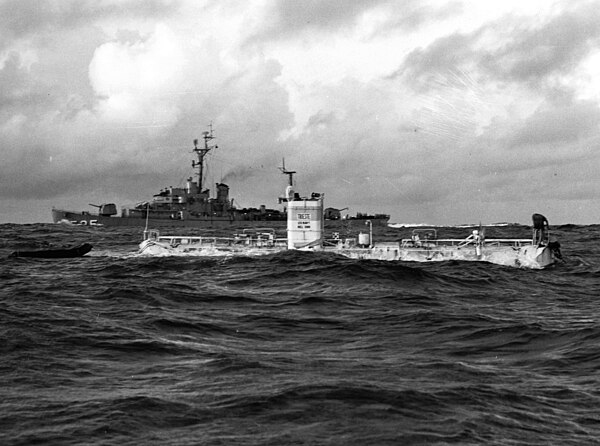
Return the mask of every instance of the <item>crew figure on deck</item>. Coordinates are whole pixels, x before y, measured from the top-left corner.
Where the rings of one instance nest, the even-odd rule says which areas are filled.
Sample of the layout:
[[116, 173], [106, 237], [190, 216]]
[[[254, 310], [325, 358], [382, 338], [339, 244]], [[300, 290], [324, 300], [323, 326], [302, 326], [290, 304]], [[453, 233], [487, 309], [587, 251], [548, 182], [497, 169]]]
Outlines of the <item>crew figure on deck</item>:
[[534, 232], [533, 237], [534, 244], [540, 245], [542, 242], [547, 241], [548, 233], [549, 229], [549, 224], [547, 219], [544, 215], [535, 213], [532, 216]]

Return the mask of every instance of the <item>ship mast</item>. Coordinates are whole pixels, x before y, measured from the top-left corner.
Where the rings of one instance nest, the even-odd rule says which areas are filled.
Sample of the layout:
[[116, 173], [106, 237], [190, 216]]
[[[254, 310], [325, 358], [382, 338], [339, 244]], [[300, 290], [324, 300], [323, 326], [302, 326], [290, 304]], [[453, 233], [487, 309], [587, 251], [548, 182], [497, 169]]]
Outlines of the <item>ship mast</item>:
[[218, 146], [209, 146], [209, 141], [215, 138], [213, 134], [212, 122], [209, 126], [209, 131], [203, 132], [204, 148], [198, 148], [198, 141], [196, 138], [194, 141], [194, 147], [193, 151], [198, 155], [198, 161], [192, 161], [192, 168], [198, 167], [198, 188], [201, 193], [203, 189], [204, 175], [204, 159], [207, 154], [214, 148], [218, 148]]
[[289, 180], [289, 186], [293, 186], [293, 175], [297, 172], [295, 171], [288, 171], [285, 167], [285, 160], [283, 157], [282, 162], [282, 167], [279, 168], [283, 174], [284, 174], [288, 175]]
[[[283, 203], [288, 202], [292, 199], [293, 191], [293, 176], [297, 171], [290, 171], [285, 168], [285, 160], [283, 157], [282, 162], [282, 167], [279, 168], [283, 174], [288, 175], [288, 185], [286, 189], [285, 196], [279, 198], [279, 204]], [[285, 213], [285, 207], [284, 210]]]

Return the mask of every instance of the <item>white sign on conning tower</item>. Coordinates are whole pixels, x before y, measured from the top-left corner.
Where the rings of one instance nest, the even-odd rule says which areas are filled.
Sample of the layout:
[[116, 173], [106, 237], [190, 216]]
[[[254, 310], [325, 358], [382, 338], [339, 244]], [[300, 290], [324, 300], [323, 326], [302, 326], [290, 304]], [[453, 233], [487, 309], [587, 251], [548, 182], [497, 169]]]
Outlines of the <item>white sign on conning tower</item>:
[[322, 248], [323, 230], [324, 225], [323, 204], [323, 194], [313, 193], [310, 198], [298, 198], [297, 196], [288, 200], [288, 214], [287, 227], [288, 249], [296, 249], [307, 248], [318, 249]]

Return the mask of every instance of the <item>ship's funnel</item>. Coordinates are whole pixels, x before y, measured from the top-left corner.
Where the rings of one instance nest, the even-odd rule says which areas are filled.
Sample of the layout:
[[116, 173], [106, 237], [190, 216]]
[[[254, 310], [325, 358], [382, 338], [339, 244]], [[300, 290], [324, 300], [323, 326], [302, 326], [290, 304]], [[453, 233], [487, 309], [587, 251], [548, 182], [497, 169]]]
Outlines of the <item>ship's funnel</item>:
[[229, 202], [229, 186], [223, 183], [218, 183], [216, 184], [217, 192], [217, 202], [220, 203], [224, 204]]
[[[296, 197], [288, 199], [287, 222], [288, 249], [309, 249], [320, 250], [323, 246], [323, 230], [324, 226], [323, 203], [323, 194], [313, 193], [310, 198], [300, 198]], [[285, 194], [289, 196], [289, 191]]]

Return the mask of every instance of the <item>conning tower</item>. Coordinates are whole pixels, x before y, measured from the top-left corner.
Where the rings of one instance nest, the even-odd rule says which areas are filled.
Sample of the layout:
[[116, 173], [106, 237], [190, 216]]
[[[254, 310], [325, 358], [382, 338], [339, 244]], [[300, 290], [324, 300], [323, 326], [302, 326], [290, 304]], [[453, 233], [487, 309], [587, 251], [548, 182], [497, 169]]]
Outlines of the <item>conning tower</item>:
[[301, 197], [293, 191], [292, 187], [288, 186], [286, 190], [287, 206], [287, 227], [288, 249], [307, 249], [320, 250], [323, 246], [324, 217], [323, 210], [324, 195], [321, 193], [312, 193], [310, 197]]

